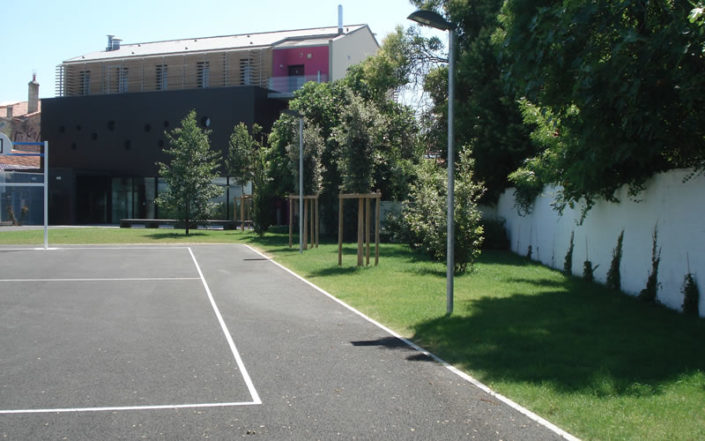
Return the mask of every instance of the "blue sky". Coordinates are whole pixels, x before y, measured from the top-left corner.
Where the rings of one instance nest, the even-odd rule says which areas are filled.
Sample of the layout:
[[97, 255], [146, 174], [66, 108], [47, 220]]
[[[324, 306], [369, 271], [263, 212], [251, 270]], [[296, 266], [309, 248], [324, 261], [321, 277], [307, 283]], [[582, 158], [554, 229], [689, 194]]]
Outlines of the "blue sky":
[[337, 4], [343, 4], [344, 24], [368, 24], [380, 43], [398, 24], [407, 27], [412, 23], [405, 18], [415, 9], [407, 0], [201, 0], [196, 1], [174, 0], [130, 0], [108, 1], [82, 0], [0, 0], [0, 52], [3, 60], [0, 64], [0, 102], [27, 100], [27, 84], [36, 71], [41, 98], [54, 98], [55, 84], [54, 74], [56, 65], [69, 58], [105, 48], [108, 34], [114, 34], [126, 43], [133, 43], [184, 38], [296, 29], [337, 25]]

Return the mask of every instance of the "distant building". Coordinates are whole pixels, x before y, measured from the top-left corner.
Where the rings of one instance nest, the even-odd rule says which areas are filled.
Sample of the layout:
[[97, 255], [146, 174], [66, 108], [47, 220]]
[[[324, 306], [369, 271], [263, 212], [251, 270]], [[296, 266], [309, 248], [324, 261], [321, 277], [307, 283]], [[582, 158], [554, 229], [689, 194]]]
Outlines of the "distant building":
[[[38, 97], [39, 93], [39, 84], [36, 80], [36, 76], [33, 76], [32, 80], [28, 85], [28, 101], [0, 103], [0, 130], [14, 142], [39, 142], [41, 126], [41, 102]], [[0, 171], [17, 170], [38, 170], [40, 166], [40, 157], [26, 157], [0, 156]], [[37, 150], [30, 148], [24, 148], [28, 150]]]
[[157, 177], [156, 162], [168, 160], [163, 153], [165, 142], [164, 131], [175, 128], [190, 110], [195, 109], [202, 127], [212, 130], [211, 145], [222, 152], [227, 148], [228, 138], [237, 123], [258, 124], [268, 129], [286, 106], [294, 91], [308, 81], [325, 82], [342, 78], [349, 67], [374, 54], [380, 46], [367, 25], [342, 26], [176, 40], [123, 45], [120, 39], [110, 36], [105, 50], [71, 58], [57, 67], [56, 98], [43, 100], [42, 138], [50, 142], [50, 172], [52, 176], [50, 202], [50, 223], [117, 223], [122, 218], [159, 218], [160, 214], [153, 201], [164, 187]]
[[[28, 101], [0, 103], [0, 130], [13, 142], [40, 142], [41, 112], [41, 103], [39, 99], [39, 85], [34, 75], [28, 86]], [[0, 185], [0, 225], [41, 224], [43, 220], [43, 192], [41, 188], [35, 187], [13, 187]], [[41, 166], [41, 159], [37, 156], [8, 156], [2, 155], [0, 159], [0, 182], [4, 183], [15, 182], [41, 182], [43, 176], [39, 173]], [[41, 148], [37, 146], [15, 146], [14, 153], [37, 153]]]

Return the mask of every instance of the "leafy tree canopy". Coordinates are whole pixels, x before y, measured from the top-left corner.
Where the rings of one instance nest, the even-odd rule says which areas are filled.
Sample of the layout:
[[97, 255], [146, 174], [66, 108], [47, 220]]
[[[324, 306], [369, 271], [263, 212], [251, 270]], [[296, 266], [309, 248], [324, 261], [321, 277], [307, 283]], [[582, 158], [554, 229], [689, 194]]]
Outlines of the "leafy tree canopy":
[[164, 179], [167, 185], [167, 190], [159, 195], [157, 201], [159, 205], [171, 210], [176, 214], [177, 219], [183, 222], [187, 236], [190, 226], [193, 222], [206, 219], [211, 208], [211, 200], [221, 193], [222, 189], [212, 182], [218, 176], [219, 154], [211, 149], [209, 139], [209, 131], [201, 129], [198, 125], [195, 111], [191, 111], [182, 121], [180, 126], [166, 133], [168, 146], [164, 151], [170, 158], [168, 163], [157, 163], [160, 177]]
[[505, 49], [502, 55], [508, 67], [503, 78], [519, 96], [525, 96], [524, 112], [530, 122], [536, 123], [541, 153], [528, 161], [515, 178], [518, 186], [526, 184], [521, 176], [562, 185], [563, 192], [557, 202], [558, 207], [584, 200], [588, 209], [598, 197], [615, 201], [615, 190], [627, 183], [633, 194], [638, 192], [648, 178], [657, 172], [676, 167], [705, 168], [705, 55], [705, 34], [692, 5], [688, 2], [597, 0], [588, 2], [531, 0], [507, 0], [501, 18], [502, 27], [495, 36]]
[[261, 132], [261, 126], [254, 124], [251, 135], [245, 123], [240, 122], [234, 128], [229, 140], [227, 155], [225, 162], [226, 173], [230, 176], [235, 177], [238, 183], [243, 186], [248, 182], [253, 180], [254, 166], [256, 151], [261, 147], [254, 137]]
[[[499, 23], [497, 18], [502, 4], [501, 0], [477, 0], [472, 2], [437, 0], [412, 0], [413, 4], [420, 8], [435, 10], [456, 26], [455, 113], [455, 141], [458, 153], [467, 147], [472, 150], [475, 163], [475, 177], [486, 184], [485, 202], [492, 203], [504, 189], [510, 186], [507, 175], [521, 165], [523, 159], [534, 154], [536, 149], [530, 142], [528, 128], [524, 125], [512, 91], [506, 89], [501, 76], [505, 66], [498, 56], [499, 50], [493, 36]], [[434, 104], [426, 118], [429, 128], [426, 138], [426, 143], [431, 151], [439, 151], [445, 158], [447, 147], [447, 109], [448, 71], [444, 64], [426, 75], [424, 87]]]

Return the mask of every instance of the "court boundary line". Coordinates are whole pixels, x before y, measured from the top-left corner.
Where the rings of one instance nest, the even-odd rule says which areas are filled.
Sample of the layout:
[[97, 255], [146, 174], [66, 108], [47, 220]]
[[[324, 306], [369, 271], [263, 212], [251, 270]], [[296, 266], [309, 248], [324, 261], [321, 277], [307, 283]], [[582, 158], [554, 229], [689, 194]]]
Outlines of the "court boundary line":
[[144, 281], [173, 281], [201, 280], [200, 277], [175, 277], [171, 278], [58, 278], [36, 279], [0, 279], [0, 283], [5, 282], [16, 282], [20, 283], [37, 282], [101, 282]]
[[0, 415], [27, 414], [43, 414], [50, 413], [59, 414], [63, 413], [104, 412], [129, 411], [164, 410], [190, 409], [199, 408], [239, 407], [255, 405], [259, 403], [251, 402], [230, 402], [228, 403], [207, 403], [189, 404], [167, 405], [120, 406], [104, 407], [68, 408], [27, 409], [15, 410], [0, 410]]
[[[153, 405], [115, 406], [35, 409], [0, 409], [0, 415], [40, 414], [83, 413], [129, 411], [170, 410], [205, 408], [240, 407], [258, 405], [262, 404], [261, 398], [257, 392], [224, 320], [216, 303], [198, 262], [191, 248], [187, 246], [173, 247], [168, 246], [160, 247], [98, 247], [62, 248], [69, 250], [87, 250], [104, 249], [117, 250], [152, 249], [187, 250], [200, 277], [190, 278], [162, 279], [166, 280], [200, 280], [205, 290], [210, 304], [214, 312], [243, 379], [253, 401], [213, 403], [175, 404]], [[87, 280], [120, 281], [127, 279], [83, 279]], [[134, 279], [138, 280], [163, 280], [161, 279]], [[37, 280], [27, 279], [31, 281]]]
[[187, 247], [188, 250], [196, 267], [197, 271], [200, 276], [210, 302], [219, 323], [222, 331], [230, 348], [234, 358], [248, 389], [254, 404], [262, 404], [260, 397], [255, 388], [251, 378], [238, 351], [231, 334], [214, 299], [210, 289], [207, 283], [191, 247]]
[[501, 394], [493, 390], [488, 386], [452, 365], [438, 356], [430, 352], [384, 325], [375, 320], [324, 290], [308, 280], [277, 262], [268, 256], [247, 244], [243, 245], [291, 275], [308, 285], [331, 300], [340, 305], [377, 327], [394, 337], [398, 339], [411, 348], [423, 355], [432, 359], [444, 368], [515, 410], [537, 423], [543, 426], [568, 441], [581, 441], [580, 439], [571, 434], [535, 413]]

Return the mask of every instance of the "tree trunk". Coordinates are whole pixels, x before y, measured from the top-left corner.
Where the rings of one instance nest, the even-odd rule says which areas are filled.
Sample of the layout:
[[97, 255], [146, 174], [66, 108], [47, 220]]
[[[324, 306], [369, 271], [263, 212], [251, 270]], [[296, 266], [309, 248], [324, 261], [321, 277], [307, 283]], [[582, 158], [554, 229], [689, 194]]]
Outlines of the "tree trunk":
[[190, 201], [187, 201], [185, 205], [185, 220], [185, 233], [188, 237], [189, 233], [190, 213]]

